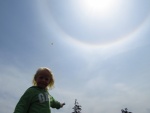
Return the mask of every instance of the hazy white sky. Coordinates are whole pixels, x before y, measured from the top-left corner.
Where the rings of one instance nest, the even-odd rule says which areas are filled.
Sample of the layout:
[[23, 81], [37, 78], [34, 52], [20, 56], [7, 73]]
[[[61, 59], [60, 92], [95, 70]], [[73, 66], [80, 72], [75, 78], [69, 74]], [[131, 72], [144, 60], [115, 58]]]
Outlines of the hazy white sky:
[[53, 71], [55, 78], [55, 88], [49, 92], [58, 100], [66, 103], [63, 109], [57, 110], [52, 109], [52, 113], [69, 113], [73, 112], [74, 102], [76, 98], [82, 107], [82, 113], [121, 113], [121, 109], [127, 108], [134, 113], [150, 113], [150, 108], [149, 104], [150, 98], [150, 85], [149, 81], [150, 77], [150, 55], [149, 51], [150, 47], [150, 13], [149, 0], [86, 0], [27, 0], [23, 1], [15, 0], [1, 0], [0, 3], [0, 79], [0, 113], [12, 113], [20, 97], [28, 87], [32, 86], [31, 81], [36, 70], [40, 67], [48, 67]]

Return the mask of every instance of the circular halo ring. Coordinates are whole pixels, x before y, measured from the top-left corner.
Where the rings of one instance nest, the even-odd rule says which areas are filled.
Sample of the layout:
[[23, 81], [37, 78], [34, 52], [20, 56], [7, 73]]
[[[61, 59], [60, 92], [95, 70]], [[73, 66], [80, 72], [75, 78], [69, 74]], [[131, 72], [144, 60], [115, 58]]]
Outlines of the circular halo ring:
[[[53, 18], [50, 12], [46, 2], [42, 2], [38, 1], [37, 4], [38, 9], [40, 13], [40, 18], [41, 16], [44, 23], [45, 21], [45, 24], [49, 30], [53, 30], [48, 23], [49, 23], [50, 20], [51, 22], [51, 26], [56, 27], [53, 29], [57, 29], [58, 30], [56, 34], [58, 34], [59, 31], [60, 35], [59, 37], [63, 37], [63, 39], [65, 38], [67, 42], [72, 44], [84, 47], [100, 48], [107, 47], [111, 47], [115, 45], [122, 44], [124, 42], [126, 42], [130, 40], [128, 39], [133, 39], [136, 37], [132, 35], [134, 35], [141, 30], [141, 29], [150, 18], [150, 13], [148, 13], [148, 14], [138, 26], [129, 33], [124, 36], [121, 37], [116, 39], [115, 41], [110, 42], [103, 44], [92, 44], [79, 40], [76, 38], [69, 35], [65, 32], [64, 32]], [[54, 30], [53, 32], [55, 32]], [[46, 15], [48, 16], [45, 16]]]

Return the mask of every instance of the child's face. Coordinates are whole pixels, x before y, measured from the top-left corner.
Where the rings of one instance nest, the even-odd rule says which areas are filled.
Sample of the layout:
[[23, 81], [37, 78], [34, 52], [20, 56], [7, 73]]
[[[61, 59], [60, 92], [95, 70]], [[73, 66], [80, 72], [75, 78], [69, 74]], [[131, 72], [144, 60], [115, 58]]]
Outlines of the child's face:
[[37, 86], [43, 89], [45, 89], [48, 85], [50, 82], [50, 77], [48, 72], [46, 71], [42, 71], [42, 73], [41, 71], [37, 77], [36, 77], [35, 81], [37, 82]]

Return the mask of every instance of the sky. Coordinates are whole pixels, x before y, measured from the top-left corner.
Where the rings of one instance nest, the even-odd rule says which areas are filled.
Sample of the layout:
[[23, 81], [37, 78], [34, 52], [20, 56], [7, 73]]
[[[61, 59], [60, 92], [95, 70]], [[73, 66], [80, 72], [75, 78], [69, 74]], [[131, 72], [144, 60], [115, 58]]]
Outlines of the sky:
[[39, 67], [47, 67], [51, 69], [54, 75], [55, 81], [55, 89], [49, 90], [50, 94], [58, 101], [67, 103], [61, 110], [52, 109], [52, 113], [72, 113], [75, 100], [75, 98], [82, 107], [82, 113], [121, 113], [121, 109], [128, 108], [128, 111], [135, 113], [150, 113], [150, 108], [149, 104], [150, 98], [150, 68], [150, 55], [149, 51], [150, 47], [150, 13], [149, 0], [101, 0], [20, 0], [0, 0], [0, 113], [13, 113], [15, 106], [26, 89], [32, 86], [32, 82], [33, 76]]

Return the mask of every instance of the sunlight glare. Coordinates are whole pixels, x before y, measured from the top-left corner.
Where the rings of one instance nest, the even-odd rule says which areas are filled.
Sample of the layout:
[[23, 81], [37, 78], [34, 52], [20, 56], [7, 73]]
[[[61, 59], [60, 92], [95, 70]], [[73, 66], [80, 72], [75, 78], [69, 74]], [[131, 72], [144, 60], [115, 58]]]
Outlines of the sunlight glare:
[[106, 15], [105, 16], [110, 14], [110, 13], [114, 12], [114, 10], [118, 7], [119, 7], [120, 2], [118, 1], [120, 0], [83, 0], [82, 3], [83, 6], [82, 7], [83, 11], [86, 12], [97, 15], [104, 15], [102, 16]]

